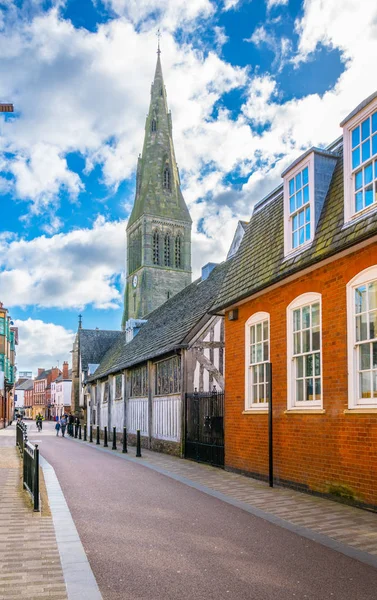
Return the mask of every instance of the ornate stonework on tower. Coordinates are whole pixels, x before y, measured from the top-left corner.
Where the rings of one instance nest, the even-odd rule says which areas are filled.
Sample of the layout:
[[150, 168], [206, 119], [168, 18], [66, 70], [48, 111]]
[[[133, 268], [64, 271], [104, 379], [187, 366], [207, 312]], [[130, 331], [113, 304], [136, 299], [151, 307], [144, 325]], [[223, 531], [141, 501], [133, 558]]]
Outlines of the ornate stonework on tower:
[[171, 114], [168, 110], [166, 94], [161, 67], [160, 54], [159, 50], [154, 80], [152, 85], [150, 107], [146, 121], [143, 151], [138, 160], [135, 199], [133, 209], [127, 225], [127, 274], [122, 325], [123, 329], [128, 319], [142, 319], [191, 282], [191, 228], [192, 222], [180, 188], [180, 180], [173, 147]]

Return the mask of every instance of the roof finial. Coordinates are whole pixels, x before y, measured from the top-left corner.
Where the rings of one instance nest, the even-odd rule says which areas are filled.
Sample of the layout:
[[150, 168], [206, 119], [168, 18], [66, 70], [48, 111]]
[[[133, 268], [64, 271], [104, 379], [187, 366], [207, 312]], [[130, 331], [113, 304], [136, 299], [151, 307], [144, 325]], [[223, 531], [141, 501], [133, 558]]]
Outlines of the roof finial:
[[157, 31], [157, 34], [156, 34], [158, 38], [158, 48], [157, 52], [158, 56], [161, 54], [160, 45], [160, 40], [162, 33], [161, 35], [160, 29], [160, 27]]
[[82, 316], [80, 313], [79, 318], [79, 329], [82, 329]]

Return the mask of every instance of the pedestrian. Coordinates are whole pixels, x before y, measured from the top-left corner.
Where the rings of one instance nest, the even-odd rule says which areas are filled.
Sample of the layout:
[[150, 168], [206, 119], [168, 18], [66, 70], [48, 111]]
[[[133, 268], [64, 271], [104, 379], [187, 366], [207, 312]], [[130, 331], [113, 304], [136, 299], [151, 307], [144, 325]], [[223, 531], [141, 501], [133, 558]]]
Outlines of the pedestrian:
[[71, 436], [73, 436], [73, 431], [74, 417], [71, 413], [68, 418], [68, 434]]
[[59, 436], [60, 427], [61, 427], [60, 423], [61, 422], [57, 421], [55, 427], [57, 437], [58, 436]]
[[62, 416], [60, 420], [61, 431], [62, 433], [62, 437], [65, 437], [65, 433], [67, 424], [67, 421], [65, 416]]
[[80, 420], [79, 416], [76, 416], [75, 419], [75, 438], [77, 438], [78, 433], [80, 424]]
[[41, 431], [42, 427], [42, 416], [39, 412], [36, 416], [36, 426], [38, 431]]

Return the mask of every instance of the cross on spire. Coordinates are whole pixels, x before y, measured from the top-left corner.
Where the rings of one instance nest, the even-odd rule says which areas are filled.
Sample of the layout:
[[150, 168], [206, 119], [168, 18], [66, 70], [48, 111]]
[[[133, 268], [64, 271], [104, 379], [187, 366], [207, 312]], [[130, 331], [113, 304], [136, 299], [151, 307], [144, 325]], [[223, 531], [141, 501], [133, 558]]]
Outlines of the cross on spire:
[[160, 27], [157, 31], [156, 36], [157, 34], [158, 40], [158, 47], [157, 54], [159, 55], [161, 54], [160, 45], [160, 40], [162, 33], [161, 35]]

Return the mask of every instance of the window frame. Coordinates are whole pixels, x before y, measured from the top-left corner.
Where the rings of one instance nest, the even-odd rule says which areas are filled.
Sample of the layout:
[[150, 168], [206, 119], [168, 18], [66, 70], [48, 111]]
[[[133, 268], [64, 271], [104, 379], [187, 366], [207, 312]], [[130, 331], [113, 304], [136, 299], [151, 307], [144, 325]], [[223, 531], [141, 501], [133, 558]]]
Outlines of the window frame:
[[362, 285], [366, 285], [373, 281], [377, 281], [377, 264], [369, 267], [360, 272], [349, 281], [346, 288], [347, 298], [347, 350], [348, 372], [348, 410], [373, 409], [377, 409], [377, 397], [374, 402], [367, 403], [365, 402], [360, 402], [358, 391], [359, 386], [358, 381], [359, 368], [358, 367], [358, 357], [356, 337], [355, 317], [356, 317], [354, 297], [354, 290]]
[[252, 403], [251, 375], [250, 352], [251, 339], [250, 338], [250, 328], [255, 325], [262, 323], [267, 320], [268, 322], [268, 360], [253, 364], [266, 364], [270, 362], [270, 341], [271, 337], [270, 322], [270, 314], [264, 311], [260, 311], [254, 314], [245, 322], [245, 406], [244, 408], [245, 412], [251, 412], [266, 411], [269, 405], [268, 402], [258, 403]]
[[[287, 307], [287, 311], [286, 315], [287, 321], [287, 411], [308, 411], [323, 410], [323, 399], [324, 395], [323, 384], [323, 354], [322, 331], [322, 294], [315, 292], [308, 292], [296, 297]], [[304, 401], [300, 402], [296, 400], [296, 387], [294, 346], [293, 335], [294, 331], [293, 326], [293, 314], [294, 310], [313, 304], [318, 302], [320, 307], [319, 311], [320, 341], [320, 368], [321, 390], [321, 399]]]
[[[284, 174], [283, 181], [284, 211], [284, 257], [299, 253], [307, 248], [312, 242], [314, 237], [315, 223], [315, 199], [314, 194], [315, 190], [314, 173], [314, 152], [312, 152], [306, 156], [291, 169]], [[289, 180], [295, 177], [299, 172], [303, 171], [306, 167], [308, 168], [309, 178], [309, 201], [308, 205], [310, 208], [310, 235], [309, 240], [305, 241], [303, 244], [293, 248], [292, 243], [292, 218], [290, 214], [289, 197]]]
[[[344, 182], [344, 223], [351, 222], [377, 209], [377, 199], [370, 205], [356, 212], [354, 204], [354, 175], [352, 165], [352, 131], [375, 112], [377, 111], [377, 98], [375, 98], [348, 121], [346, 123], [343, 128], [343, 160]], [[369, 162], [377, 161], [377, 155], [372, 155], [371, 158], [361, 163], [354, 171], [362, 170]], [[370, 136], [372, 139], [372, 132]]]

